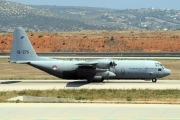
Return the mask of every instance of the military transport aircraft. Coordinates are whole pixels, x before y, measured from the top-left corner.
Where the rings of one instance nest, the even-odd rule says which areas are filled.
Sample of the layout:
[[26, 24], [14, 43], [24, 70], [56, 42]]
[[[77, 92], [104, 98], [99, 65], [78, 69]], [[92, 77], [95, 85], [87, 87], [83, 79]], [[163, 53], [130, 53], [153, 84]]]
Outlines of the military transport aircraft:
[[58, 60], [49, 58], [39, 57], [38, 57], [25, 32], [23, 28], [19, 27], [14, 30], [14, 34], [12, 47], [11, 51], [10, 60], [11, 63], [28, 64], [34, 67], [44, 71], [50, 74], [60, 78], [67, 79], [87, 79], [88, 82], [95, 82], [93, 81], [102, 82], [106, 79], [133, 79], [152, 80], [152, 82], [156, 82], [157, 78], [161, 78], [171, 74], [170, 70], [165, 68], [161, 63], [157, 61], [147, 60], [115, 60], [109, 59], [85, 60]]

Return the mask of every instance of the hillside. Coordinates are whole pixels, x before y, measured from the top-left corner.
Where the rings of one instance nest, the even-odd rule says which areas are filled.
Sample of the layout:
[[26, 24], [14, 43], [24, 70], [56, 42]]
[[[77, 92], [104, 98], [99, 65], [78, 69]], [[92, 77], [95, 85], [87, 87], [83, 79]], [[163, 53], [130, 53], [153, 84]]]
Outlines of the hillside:
[[93, 30], [164, 30], [162, 29], [176, 30], [180, 29], [180, 11], [176, 10], [160, 9], [156, 8], [138, 9], [132, 9], [120, 10], [101, 8], [79, 7], [73, 7], [51, 6], [29, 6], [13, 2], [6, 1], [4, 0], [0, 0], [0, 14], [1, 18], [0, 23], [0, 32], [6, 31], [11, 32], [13, 31], [15, 27], [19, 27], [19, 26], [23, 27], [27, 31], [49, 31], [53, 32], [62, 31], [70, 31]]
[[80, 21], [75, 20], [68, 17], [67, 19], [67, 17], [54, 14], [49, 11], [43, 9], [39, 9], [29, 6], [12, 2], [1, 0], [0, 1], [0, 14], [1, 18], [0, 23], [0, 31], [13, 31], [14, 29], [15, 28], [20, 26], [24, 28], [25, 30], [30, 31], [69, 31], [94, 28], [94, 26], [88, 25]]
[[[54, 32], [50, 33], [42, 32], [37, 33], [29, 32], [28, 35], [34, 48], [35, 48], [36, 52], [179, 52], [180, 50], [180, 31], [176, 30], [178, 31], [90, 31], [68, 32]], [[12, 39], [13, 38], [12, 33], [4, 33], [0, 34], [0, 52], [10, 52], [11, 49]]]

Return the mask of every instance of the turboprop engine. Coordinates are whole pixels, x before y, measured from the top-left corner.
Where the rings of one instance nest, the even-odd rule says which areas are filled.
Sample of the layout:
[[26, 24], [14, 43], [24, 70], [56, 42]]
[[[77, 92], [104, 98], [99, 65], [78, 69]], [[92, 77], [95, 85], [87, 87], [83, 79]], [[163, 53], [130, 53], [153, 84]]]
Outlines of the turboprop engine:
[[117, 64], [112, 60], [107, 59], [109, 60], [100, 61], [96, 64], [96, 68], [103, 69], [109, 69], [111, 67], [115, 67]]
[[96, 73], [96, 75], [95, 76], [91, 76], [87, 77], [87, 78], [89, 82], [92, 81], [102, 82], [104, 79], [109, 79], [117, 77], [116, 76], [113, 72], [109, 71], [104, 71], [106, 72], [100, 72]]

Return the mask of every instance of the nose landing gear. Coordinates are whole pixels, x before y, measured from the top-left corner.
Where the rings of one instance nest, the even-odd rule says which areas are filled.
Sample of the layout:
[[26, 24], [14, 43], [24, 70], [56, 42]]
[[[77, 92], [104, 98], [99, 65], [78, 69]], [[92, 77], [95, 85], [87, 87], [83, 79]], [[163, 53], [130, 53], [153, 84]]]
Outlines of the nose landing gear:
[[155, 77], [153, 80], [152, 78], [152, 82], [155, 82], [153, 83], [157, 82], [157, 80]]

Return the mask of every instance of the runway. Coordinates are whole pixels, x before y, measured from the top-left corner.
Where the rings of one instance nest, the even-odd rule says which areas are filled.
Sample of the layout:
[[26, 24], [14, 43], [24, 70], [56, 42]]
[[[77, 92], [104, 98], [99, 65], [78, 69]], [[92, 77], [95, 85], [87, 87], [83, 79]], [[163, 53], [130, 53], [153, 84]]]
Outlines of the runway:
[[111, 80], [107, 81], [106, 79], [103, 83], [93, 82], [95, 83], [89, 83], [85, 80], [1, 80], [0, 83], [0, 91], [4, 91], [21, 90], [38, 90], [57, 89], [180, 89], [180, 80], [159, 80], [155, 83], [150, 82], [152, 81], [134, 80]]
[[58, 120], [180, 120], [180, 116], [179, 113], [180, 109], [180, 105], [176, 105], [156, 104], [88, 104], [56, 103], [44, 103], [46, 104], [40, 103], [37, 104], [33, 103], [0, 103], [0, 119], [5, 120]]
[[[51, 57], [158, 57], [156, 58], [161, 57], [168, 57], [166, 58], [173, 57], [180, 57], [180, 53], [178, 52], [158, 52], [160, 53], [156, 52], [51, 52], [49, 53], [38, 53], [37, 52], [38, 56]], [[11, 53], [0, 53], [0, 56], [8, 56], [9, 58], [10, 54]]]

